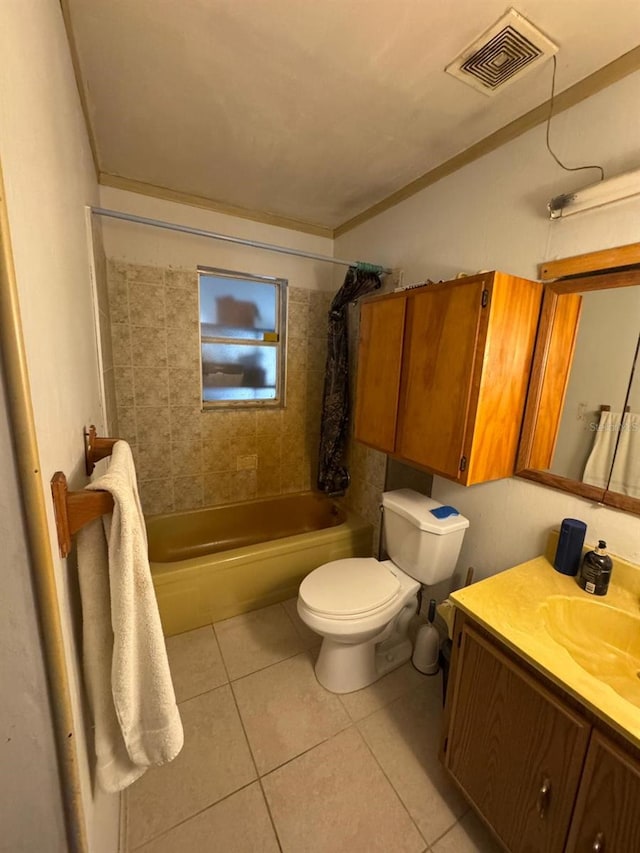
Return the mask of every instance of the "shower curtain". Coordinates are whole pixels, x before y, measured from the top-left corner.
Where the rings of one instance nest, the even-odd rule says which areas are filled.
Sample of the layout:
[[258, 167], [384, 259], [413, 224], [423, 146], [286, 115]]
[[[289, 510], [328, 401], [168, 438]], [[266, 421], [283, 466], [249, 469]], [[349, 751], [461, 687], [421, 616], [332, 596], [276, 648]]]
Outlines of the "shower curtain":
[[349, 267], [344, 283], [333, 299], [328, 316], [327, 356], [322, 410], [318, 476], [318, 489], [330, 494], [343, 493], [349, 484], [349, 475], [343, 464], [343, 458], [350, 412], [349, 388], [348, 329], [348, 304], [380, 287], [381, 281], [377, 272]]

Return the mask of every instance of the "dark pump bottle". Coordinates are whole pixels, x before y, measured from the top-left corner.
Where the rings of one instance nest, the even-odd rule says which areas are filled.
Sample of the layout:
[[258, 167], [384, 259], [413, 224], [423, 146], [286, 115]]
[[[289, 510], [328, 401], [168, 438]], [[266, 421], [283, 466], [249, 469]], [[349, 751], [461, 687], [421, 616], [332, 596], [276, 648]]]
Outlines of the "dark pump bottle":
[[612, 571], [612, 561], [606, 552], [606, 544], [605, 540], [599, 540], [597, 548], [585, 554], [578, 578], [578, 582], [582, 589], [591, 594], [603, 596], [607, 593]]

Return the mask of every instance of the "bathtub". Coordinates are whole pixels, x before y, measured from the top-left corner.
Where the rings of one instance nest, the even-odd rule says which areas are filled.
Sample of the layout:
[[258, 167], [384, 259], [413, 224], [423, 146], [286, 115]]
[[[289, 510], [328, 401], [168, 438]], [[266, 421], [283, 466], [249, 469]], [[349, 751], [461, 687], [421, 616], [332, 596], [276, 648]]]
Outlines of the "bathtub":
[[354, 556], [371, 556], [372, 527], [324, 495], [308, 492], [197, 510], [153, 516], [147, 520], [150, 565], [164, 632], [167, 637], [296, 596], [301, 581], [311, 570], [328, 561]]

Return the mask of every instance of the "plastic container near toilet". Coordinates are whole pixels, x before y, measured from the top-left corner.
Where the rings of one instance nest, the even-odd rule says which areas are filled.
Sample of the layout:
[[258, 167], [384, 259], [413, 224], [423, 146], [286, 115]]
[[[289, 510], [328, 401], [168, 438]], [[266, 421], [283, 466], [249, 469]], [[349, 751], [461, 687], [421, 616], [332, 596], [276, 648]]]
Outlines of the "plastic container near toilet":
[[389, 560], [382, 562], [372, 558], [337, 560], [313, 570], [300, 585], [297, 607], [301, 620], [324, 638], [316, 666], [316, 677], [331, 692], [346, 693], [361, 689], [411, 658], [413, 648], [408, 636], [409, 624], [417, 609], [417, 595], [421, 584], [431, 585], [453, 576], [468, 521], [456, 511], [410, 489], [383, 493], [383, 523]]

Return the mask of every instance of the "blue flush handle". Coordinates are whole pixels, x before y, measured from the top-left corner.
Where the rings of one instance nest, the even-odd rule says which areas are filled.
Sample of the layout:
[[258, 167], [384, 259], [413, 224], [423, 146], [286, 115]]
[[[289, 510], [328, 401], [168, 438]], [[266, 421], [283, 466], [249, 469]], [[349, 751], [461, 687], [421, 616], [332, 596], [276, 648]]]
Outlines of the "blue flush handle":
[[442, 520], [450, 517], [459, 515], [459, 511], [452, 506], [448, 505], [443, 505], [445, 506], [438, 507], [431, 510], [430, 511], [436, 518]]

